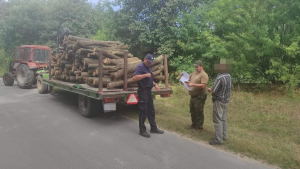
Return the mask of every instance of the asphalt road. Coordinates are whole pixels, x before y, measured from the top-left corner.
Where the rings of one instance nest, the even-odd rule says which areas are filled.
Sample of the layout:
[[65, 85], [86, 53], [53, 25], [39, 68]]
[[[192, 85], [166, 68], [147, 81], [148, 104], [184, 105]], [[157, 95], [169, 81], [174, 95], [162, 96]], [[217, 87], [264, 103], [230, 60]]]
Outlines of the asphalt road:
[[162, 135], [153, 135], [150, 139], [144, 138], [138, 135], [138, 122], [122, 116], [117, 113], [111, 113], [91, 119], [82, 117], [78, 112], [76, 95], [56, 94], [52, 95], [48, 94], [44, 95], [39, 94], [36, 88], [32, 89], [20, 89], [16, 84], [11, 87], [6, 87], [0, 78], [0, 169], [101, 169], [208, 169], [269, 169], [269, 166], [251, 160], [243, 159], [235, 155], [222, 151], [218, 150], [211, 146], [204, 144], [195, 142], [168, 132]]

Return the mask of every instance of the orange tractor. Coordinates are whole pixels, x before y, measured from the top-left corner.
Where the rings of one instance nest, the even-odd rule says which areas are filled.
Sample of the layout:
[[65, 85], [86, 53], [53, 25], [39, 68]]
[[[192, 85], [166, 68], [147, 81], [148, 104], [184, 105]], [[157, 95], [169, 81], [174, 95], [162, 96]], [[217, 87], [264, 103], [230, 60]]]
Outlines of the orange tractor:
[[51, 48], [46, 46], [30, 45], [26, 45], [16, 48], [14, 62], [13, 60], [10, 64], [9, 72], [5, 73], [3, 77], [3, 81], [6, 86], [11, 86], [14, 84], [15, 78], [20, 88], [24, 88], [25, 89], [30, 88], [37, 83], [37, 79], [38, 71], [43, 70], [45, 70], [49, 62], [49, 59], [52, 59], [52, 52]]

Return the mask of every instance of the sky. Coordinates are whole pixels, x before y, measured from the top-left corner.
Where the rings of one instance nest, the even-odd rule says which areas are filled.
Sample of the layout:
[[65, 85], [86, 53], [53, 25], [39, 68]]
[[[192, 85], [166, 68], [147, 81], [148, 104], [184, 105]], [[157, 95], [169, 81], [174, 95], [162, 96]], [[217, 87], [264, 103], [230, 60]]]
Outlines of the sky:
[[90, 2], [94, 4], [96, 4], [100, 1], [98, 0], [88, 0], [88, 2]]

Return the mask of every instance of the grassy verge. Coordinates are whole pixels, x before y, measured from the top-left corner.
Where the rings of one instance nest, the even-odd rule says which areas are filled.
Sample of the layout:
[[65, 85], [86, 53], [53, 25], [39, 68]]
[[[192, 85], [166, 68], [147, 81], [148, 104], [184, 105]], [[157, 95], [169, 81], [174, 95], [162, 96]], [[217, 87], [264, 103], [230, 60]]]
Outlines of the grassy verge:
[[[259, 92], [253, 93], [242, 91], [233, 91], [228, 112], [228, 120], [229, 140], [224, 143], [221, 148], [225, 149], [256, 159], [262, 160], [268, 163], [277, 165], [283, 168], [292, 168], [296, 169], [300, 168], [300, 97], [298, 92], [295, 98], [290, 98], [284, 95], [280, 92], [273, 92], [261, 93]], [[157, 97], [155, 101], [156, 115], [156, 119], [159, 127], [167, 130], [176, 132], [180, 134], [191, 138], [197, 141], [201, 140], [208, 142], [214, 138], [214, 129], [212, 119], [212, 103], [210, 93], [206, 102], [205, 109], [205, 122], [203, 131], [195, 131], [188, 128], [191, 123], [189, 109], [189, 97], [186, 90], [181, 86], [173, 86], [174, 91], [171, 98], [161, 98]], [[138, 119], [138, 110], [131, 107], [124, 110], [124, 115], [134, 119]]]

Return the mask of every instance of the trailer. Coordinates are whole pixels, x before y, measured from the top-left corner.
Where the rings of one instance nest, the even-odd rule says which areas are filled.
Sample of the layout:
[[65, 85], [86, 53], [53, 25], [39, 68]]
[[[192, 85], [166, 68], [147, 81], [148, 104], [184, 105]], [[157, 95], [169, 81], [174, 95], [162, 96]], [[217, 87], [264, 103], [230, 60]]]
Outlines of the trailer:
[[[37, 79], [37, 88], [39, 93], [43, 94], [50, 93], [47, 91], [51, 91], [53, 87], [69, 92], [78, 94], [78, 104], [79, 110], [82, 116], [87, 117], [92, 117], [100, 113], [105, 113], [113, 111], [116, 111], [116, 102], [124, 102], [130, 105], [138, 104], [137, 88], [128, 88], [127, 81], [127, 67], [128, 59], [127, 54], [125, 54], [124, 61], [124, 84], [123, 89], [111, 89], [103, 88], [102, 78], [103, 76], [103, 56], [101, 52], [97, 54], [98, 58], [99, 65], [99, 73], [98, 77], [99, 79], [99, 83], [98, 88], [92, 87], [86, 84], [79, 84], [70, 82], [66, 82], [58, 80], [53, 79], [51, 75], [51, 59], [49, 62], [49, 70], [46, 72], [39, 72], [39, 75]], [[169, 79], [167, 60], [167, 56], [165, 54], [164, 59], [164, 66], [165, 86], [160, 88], [160, 90], [152, 89], [152, 93], [154, 100], [157, 95], [161, 97], [169, 97], [172, 93], [172, 89], [169, 85], [168, 79]]]

